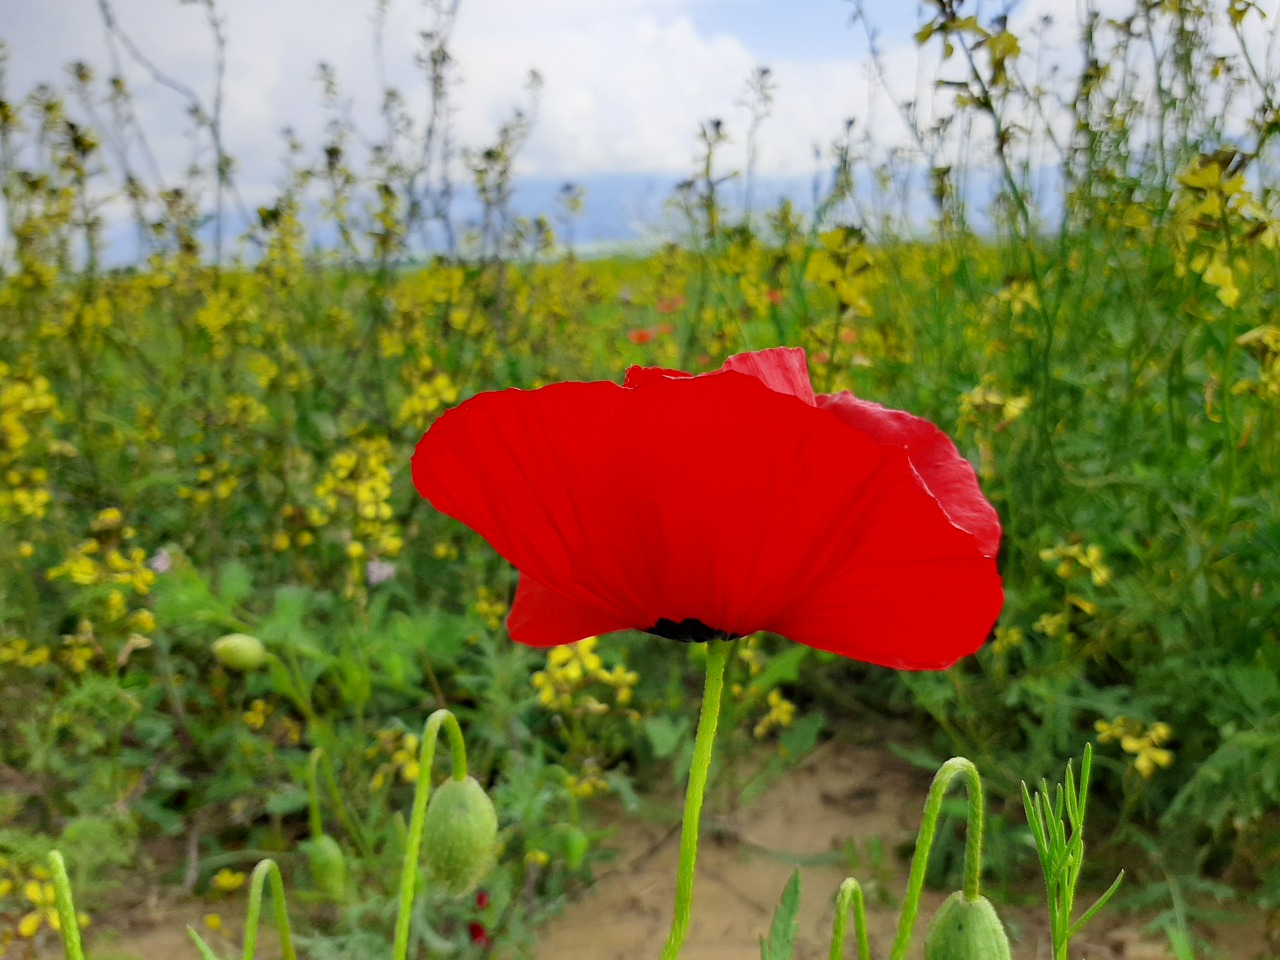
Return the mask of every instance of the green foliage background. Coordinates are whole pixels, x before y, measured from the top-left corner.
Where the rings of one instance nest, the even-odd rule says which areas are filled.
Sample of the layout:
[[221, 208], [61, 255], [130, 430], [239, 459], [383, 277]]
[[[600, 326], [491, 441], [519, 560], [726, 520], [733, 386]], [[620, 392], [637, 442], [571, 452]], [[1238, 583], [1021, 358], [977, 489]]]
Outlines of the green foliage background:
[[[464, 945], [475, 917], [518, 946], [543, 906], [590, 873], [584, 800], [608, 790], [635, 804], [634, 775], [688, 754], [690, 667], [663, 642], [637, 636], [606, 643], [576, 677], [507, 641], [500, 625], [515, 579], [482, 542], [417, 499], [406, 468], [415, 442], [440, 411], [481, 390], [619, 375], [629, 362], [708, 370], [736, 351], [804, 345], [818, 390], [843, 390], [935, 420], [974, 462], [1004, 521], [1007, 607], [991, 645], [946, 674], [893, 674], [765, 640], [735, 661], [730, 726], [743, 753], [759, 734], [793, 757], [820, 734], [893, 714], [920, 718], [911, 757], [971, 756], [1010, 810], [1020, 781], [1050, 776], [1090, 738], [1098, 741], [1095, 787], [1121, 814], [1106, 826], [1114, 842], [1170, 874], [1227, 879], [1269, 907], [1280, 901], [1280, 447], [1279, 249], [1274, 186], [1275, 80], [1248, 57], [1242, 34], [1263, 22], [1251, 3], [1142, 2], [1126, 20], [1088, 19], [1068, 141], [1019, 121], [1042, 100], [1020, 38], [946, 0], [917, 39], [945, 46], [941, 80], [957, 94], [950, 115], [927, 129], [904, 107], [918, 151], [881, 163], [851, 134], [835, 144], [835, 177], [819, 210], [746, 217], [723, 204], [722, 124], [699, 131], [703, 162], [672, 198], [685, 232], [653, 253], [585, 260], [557, 243], [550, 220], [511, 214], [511, 181], [530, 114], [518, 111], [492, 144], [460, 155], [484, 203], [482, 220], [429, 262], [416, 253], [423, 224], [455, 230], [441, 201], [445, 173], [405, 164], [429, 128], [399, 123], [365, 169], [351, 167], [350, 130], [337, 123], [317, 151], [295, 144], [284, 190], [233, 246], [220, 233], [235, 174], [214, 115], [196, 117], [210, 152], [181, 185], [149, 181], [103, 148], [104, 136], [141, 144], [124, 82], [75, 66], [64, 90], [0, 91], [0, 185], [10, 233], [0, 248], [0, 867], [0, 919], [14, 936], [29, 906], [21, 891], [52, 842], [63, 847], [84, 891], [139, 854], [139, 833], [181, 838], [192, 852], [173, 880], [203, 889], [220, 869], [244, 867], [264, 851], [305, 860], [308, 752], [322, 747], [331, 775], [318, 788], [361, 904], [317, 902], [315, 956], [351, 949], [387, 921], [417, 729], [437, 705], [457, 710], [472, 742], [473, 770], [497, 800], [505, 852], [484, 906], [424, 902], [422, 942]], [[149, 254], [127, 270], [100, 268], [104, 198], [126, 199]], [[944, 133], [954, 119], [972, 120], [961, 156], [1002, 184], [978, 232], [960, 168], [945, 161]], [[240, 673], [217, 660], [210, 643], [226, 633], [252, 634], [269, 654], [260, 669]], [[1048, 144], [1067, 190], [1060, 216], [1041, 212], [1032, 158]], [[891, 203], [927, 167], [934, 201], [927, 237]], [[450, 86], [445, 29], [428, 70], [444, 117]], [[1245, 133], [1222, 130], [1223, 101], [1251, 106]], [[529, 679], [540, 666], [562, 689], [549, 703]], [[338, 244], [317, 248], [310, 224], [318, 209]], [[1153, 96], [1138, 96], [1148, 51], [1157, 53]], [[871, 165], [882, 190], [867, 197], [854, 174]], [[566, 190], [559, 216], [570, 225], [582, 198]], [[1026, 850], [992, 839], [1013, 867]], [[86, 121], [86, 104], [99, 107], [106, 131]]]

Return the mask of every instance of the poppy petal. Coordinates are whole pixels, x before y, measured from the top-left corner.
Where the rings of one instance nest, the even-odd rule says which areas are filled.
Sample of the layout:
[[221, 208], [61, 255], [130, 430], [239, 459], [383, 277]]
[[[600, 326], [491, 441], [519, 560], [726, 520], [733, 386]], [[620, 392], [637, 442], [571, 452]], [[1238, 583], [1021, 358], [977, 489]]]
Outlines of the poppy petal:
[[[954, 536], [941, 535], [927, 522], [917, 522], [898, 513], [896, 522], [862, 528], [864, 556], [835, 570], [789, 610], [767, 625], [767, 629], [809, 646], [896, 669], [941, 669], [976, 651], [988, 636], [1004, 601], [1001, 580], [991, 559], [981, 555], [967, 535], [953, 526]], [[887, 496], [881, 499], [876, 513], [912, 506]]]
[[723, 369], [736, 371], [755, 377], [776, 392], [795, 396], [811, 406], [815, 405], [815, 396], [809, 376], [805, 354], [801, 348], [786, 348], [781, 347], [731, 356], [725, 361]]
[[548, 647], [577, 642], [585, 638], [631, 628], [632, 624], [616, 611], [601, 609], [583, 604], [539, 582], [527, 573], [520, 573], [507, 625], [511, 638], [520, 643], [535, 647]]
[[998, 550], [1001, 532], [998, 514], [982, 493], [972, 466], [959, 453], [951, 439], [933, 423], [905, 412], [860, 399], [846, 391], [835, 395], [822, 395], [816, 400], [819, 408], [833, 411], [848, 425], [864, 433], [876, 441], [905, 449], [912, 464], [925, 486], [954, 524], [975, 536], [985, 556], [994, 557]]
[[[645, 630], [661, 621], [692, 622], [735, 636], [767, 628], [845, 656], [902, 666], [930, 667], [953, 661], [982, 642], [1000, 579], [969, 533], [954, 524], [920, 480], [903, 447], [880, 443], [832, 415], [770, 388], [764, 378], [726, 369], [710, 376], [678, 378], [646, 372], [630, 388], [604, 382], [559, 384], [537, 390], [480, 394], [441, 416], [419, 445], [412, 464], [416, 486], [437, 508], [474, 528], [521, 571], [523, 596], [513, 636], [528, 643], [568, 642], [618, 623]], [[550, 625], [552, 593], [564, 597], [562, 633]], [[928, 635], [929, 623], [944, 618], [949, 628]]]
[[681, 371], [656, 367], [644, 367], [636, 365], [628, 368], [625, 375], [623, 387], [630, 389], [636, 388], [660, 379], [689, 379], [694, 375]]

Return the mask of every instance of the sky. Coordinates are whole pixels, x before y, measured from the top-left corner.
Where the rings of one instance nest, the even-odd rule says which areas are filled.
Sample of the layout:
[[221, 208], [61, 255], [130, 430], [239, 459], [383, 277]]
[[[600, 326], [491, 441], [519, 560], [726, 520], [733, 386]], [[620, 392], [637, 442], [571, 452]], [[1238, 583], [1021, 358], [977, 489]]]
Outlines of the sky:
[[[486, 144], [517, 102], [529, 70], [537, 68], [545, 81], [537, 123], [521, 161], [523, 174], [572, 177], [592, 173], [687, 170], [694, 159], [699, 122], [722, 117], [736, 149], [745, 150], [746, 109], [740, 105], [751, 69], [768, 65], [777, 84], [773, 115], [762, 131], [759, 170], [769, 174], [800, 174], [812, 169], [812, 149], [837, 137], [845, 117], [868, 113], [863, 33], [849, 25], [853, 6], [846, 0], [461, 0], [452, 46], [463, 77], [457, 96], [459, 141]], [[352, 102], [353, 114], [371, 133], [377, 130], [377, 79], [373, 64], [373, 0], [221, 0], [229, 36], [225, 120], [230, 151], [249, 174], [272, 167], [282, 152], [278, 131], [288, 124], [313, 143], [324, 127], [315, 65], [332, 64]], [[10, 47], [9, 86], [15, 93], [61, 76], [64, 64], [80, 58], [108, 72], [104, 32], [96, 0], [0, 0], [0, 34]], [[212, 100], [213, 46], [201, 6], [172, 0], [112, 0], [121, 26], [156, 65]], [[421, 0], [390, 0], [385, 35], [388, 80], [408, 93], [422, 90], [412, 62], [417, 32], [431, 24]], [[127, 65], [127, 72], [164, 157], [181, 157], [186, 127], [179, 98], [147, 81], [139, 70]], [[911, 1], [868, 0], [891, 64], [911, 84], [917, 58], [911, 35], [922, 15]]]
[[[869, 74], [864, 30], [851, 24], [850, 0], [461, 0], [451, 47], [462, 78], [455, 96], [457, 141], [463, 145], [486, 146], [519, 102], [528, 72], [536, 68], [545, 80], [535, 125], [516, 166], [519, 177], [572, 180], [604, 175], [643, 174], [682, 178], [695, 168], [699, 124], [715, 116], [726, 123], [726, 164], [743, 167], [749, 114], [742, 104], [748, 76], [758, 66], [769, 66], [776, 86], [772, 114], [761, 129], [757, 168], [760, 177], [806, 177], [815, 171], [815, 149], [825, 150], [852, 117], [885, 149], [908, 143], [908, 135], [883, 89]], [[372, 137], [378, 133], [378, 79], [373, 57], [375, 0], [219, 0], [229, 35], [224, 127], [227, 150], [237, 160], [237, 183], [250, 205], [271, 197], [282, 176], [283, 128], [289, 126], [314, 150], [322, 142], [325, 119], [315, 68], [322, 60], [335, 68], [355, 122]], [[64, 76], [64, 64], [80, 58], [107, 75], [110, 62], [97, 0], [0, 0], [0, 35], [9, 47], [9, 96]], [[212, 103], [214, 48], [201, 5], [177, 0], [111, 0], [122, 28], [160, 69], [181, 79]], [[928, 14], [912, 0], [863, 0], [877, 32], [892, 95], [928, 103], [935, 98], [936, 43], [921, 52], [911, 37]], [[177, 172], [192, 158], [191, 125], [184, 117], [185, 103], [126, 62], [125, 70], [162, 167]], [[432, 22], [424, 0], [389, 0], [384, 37], [387, 80], [419, 104], [425, 95], [413, 62], [417, 34]], [[1045, 32], [1043, 63], [1069, 62], [1075, 53], [1079, 0], [1022, 0], [1011, 5], [1011, 27], [1027, 41], [1031, 25], [1050, 12], [1056, 20]], [[976, 0], [984, 21], [1009, 4]], [[1106, 12], [1122, 12], [1133, 0], [1094, 0]]]

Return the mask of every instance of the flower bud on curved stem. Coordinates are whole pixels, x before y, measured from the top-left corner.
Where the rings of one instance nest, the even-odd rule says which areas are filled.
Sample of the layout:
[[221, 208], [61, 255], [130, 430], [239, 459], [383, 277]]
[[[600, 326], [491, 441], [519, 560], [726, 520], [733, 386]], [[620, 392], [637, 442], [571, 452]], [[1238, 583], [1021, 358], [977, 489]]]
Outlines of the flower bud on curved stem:
[[980, 882], [982, 866], [981, 851], [984, 809], [981, 781], [975, 766], [967, 758], [955, 757], [943, 764], [934, 778], [926, 802], [908, 879], [908, 891], [902, 907], [898, 929], [889, 960], [905, 960], [919, 906], [929, 854], [931, 850], [945, 794], [951, 783], [959, 774], [964, 776], [967, 788], [968, 812], [964, 864], [964, 900], [974, 902], [980, 898]]
[[418, 867], [427, 815], [427, 807], [431, 792], [431, 779], [436, 743], [441, 726], [445, 728], [450, 741], [452, 764], [451, 783], [461, 784], [468, 779], [465, 742], [456, 717], [448, 709], [442, 708], [433, 712], [424, 725], [419, 754], [419, 776], [416, 785], [408, 833], [399, 892], [399, 901], [392, 960], [403, 960], [407, 957], [412, 906], [415, 896]]

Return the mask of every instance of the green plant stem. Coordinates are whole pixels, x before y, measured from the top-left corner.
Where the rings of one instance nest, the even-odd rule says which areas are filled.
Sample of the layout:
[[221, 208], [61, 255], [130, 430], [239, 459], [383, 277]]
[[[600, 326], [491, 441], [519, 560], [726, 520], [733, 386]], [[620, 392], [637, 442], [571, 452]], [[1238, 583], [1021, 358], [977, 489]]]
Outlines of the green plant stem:
[[870, 960], [871, 955], [865, 913], [865, 903], [862, 888], [856, 879], [850, 877], [843, 881], [838, 891], [830, 953], [830, 960], [839, 960], [843, 957], [848, 919], [852, 913], [855, 923], [855, 935], [857, 943], [859, 960]]
[[674, 915], [671, 928], [661, 954], [662, 960], [675, 960], [687, 935], [691, 916], [693, 887], [697, 851], [700, 816], [718, 723], [725, 670], [733, 645], [732, 641], [713, 641], [708, 644], [705, 686], [686, 795], [683, 818]]
[[309, 756], [307, 781], [309, 808], [309, 827], [311, 838], [316, 840], [323, 832], [323, 825], [320, 806], [317, 779], [317, 769], [324, 754], [322, 748], [316, 747]]
[[273, 859], [265, 859], [256, 866], [251, 876], [250, 897], [244, 939], [243, 960], [255, 960], [258, 930], [260, 922], [261, 905], [266, 879], [270, 877], [278, 935], [280, 939], [280, 949], [283, 960], [297, 960], [292, 940], [281, 872]]
[[984, 805], [980, 776], [971, 761], [958, 756], [945, 762], [934, 777], [926, 802], [909, 874], [907, 895], [902, 908], [898, 929], [889, 960], [904, 960], [918, 912], [928, 859], [946, 791], [957, 775], [964, 775], [967, 785], [968, 813], [964, 865], [964, 898], [971, 903], [980, 897], [980, 883], [982, 866], [981, 851]]
[[59, 932], [63, 942], [66, 960], [85, 960], [81, 944], [79, 922], [65, 865], [62, 855], [56, 850], [50, 853], [48, 857], [55, 889], [56, 909], [60, 928]]
[[416, 885], [427, 803], [429, 798], [436, 743], [441, 725], [446, 728], [452, 751], [452, 779], [462, 782], [467, 776], [467, 763], [465, 743], [456, 717], [448, 709], [442, 708], [432, 712], [424, 726], [419, 751], [419, 771], [414, 798], [399, 892], [399, 902], [392, 959], [405, 960], [407, 955], [412, 907], [416, 893]]

